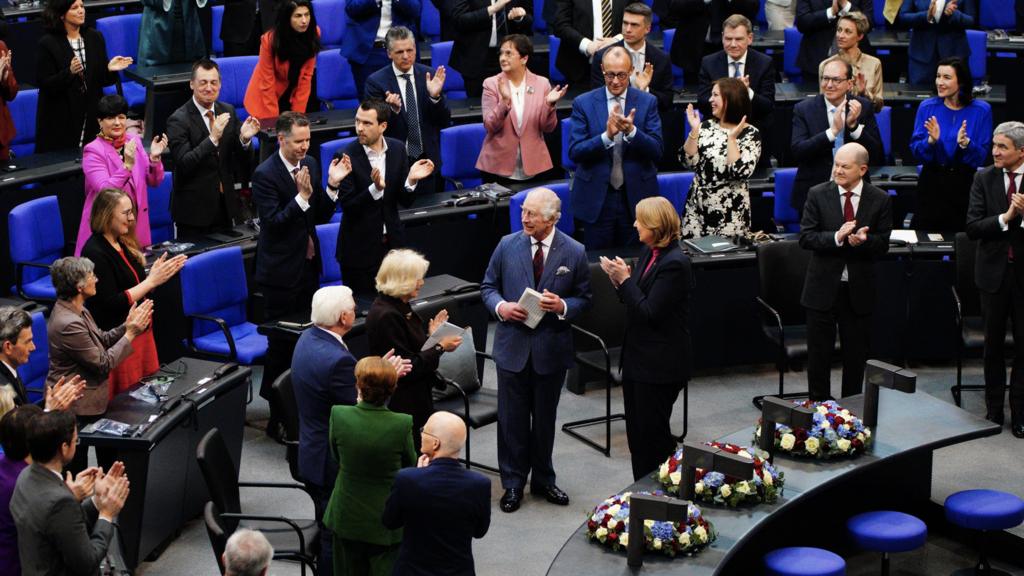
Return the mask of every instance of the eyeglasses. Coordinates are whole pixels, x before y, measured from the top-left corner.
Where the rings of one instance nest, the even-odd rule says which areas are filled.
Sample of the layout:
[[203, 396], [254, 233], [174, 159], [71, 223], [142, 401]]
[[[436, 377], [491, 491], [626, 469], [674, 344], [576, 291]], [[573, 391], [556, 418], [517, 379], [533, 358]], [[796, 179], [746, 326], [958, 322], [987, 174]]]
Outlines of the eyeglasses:
[[848, 78], [843, 77], [839, 77], [823, 76], [821, 79], [821, 83], [824, 85], [835, 84], [839, 84], [848, 80]]
[[426, 431], [425, 427], [421, 427], [419, 431], [421, 435], [428, 436], [436, 440], [438, 444], [436, 449], [440, 449], [441, 443], [441, 439], [437, 436]]
[[612, 81], [616, 80], [623, 81], [629, 78], [630, 74], [629, 72], [604, 72], [603, 75], [606, 81]]

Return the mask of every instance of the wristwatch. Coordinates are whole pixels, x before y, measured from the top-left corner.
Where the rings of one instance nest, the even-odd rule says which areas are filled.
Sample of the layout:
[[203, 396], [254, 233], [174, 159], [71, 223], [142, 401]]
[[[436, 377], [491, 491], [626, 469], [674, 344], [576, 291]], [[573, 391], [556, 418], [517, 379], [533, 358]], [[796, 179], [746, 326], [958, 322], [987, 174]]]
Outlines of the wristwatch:
[[444, 351], [443, 347], [438, 343], [433, 346], [434, 351], [438, 353], [443, 353]]

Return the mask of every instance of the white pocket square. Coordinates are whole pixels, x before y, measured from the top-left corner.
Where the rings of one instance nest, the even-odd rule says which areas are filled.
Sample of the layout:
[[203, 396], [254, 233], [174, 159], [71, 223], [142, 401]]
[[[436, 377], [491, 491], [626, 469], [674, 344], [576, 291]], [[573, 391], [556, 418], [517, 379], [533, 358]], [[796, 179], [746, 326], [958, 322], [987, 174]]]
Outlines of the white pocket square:
[[568, 274], [572, 271], [566, 266], [560, 266], [556, 271], [556, 276], [561, 276], [567, 274]]

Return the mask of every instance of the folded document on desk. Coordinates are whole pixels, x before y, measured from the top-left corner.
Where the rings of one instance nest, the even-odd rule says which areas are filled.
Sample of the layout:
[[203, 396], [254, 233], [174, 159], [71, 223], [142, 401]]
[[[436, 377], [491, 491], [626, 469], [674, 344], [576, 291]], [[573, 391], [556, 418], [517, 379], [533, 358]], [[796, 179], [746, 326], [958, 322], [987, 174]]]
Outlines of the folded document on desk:
[[739, 249], [740, 247], [729, 238], [716, 235], [702, 237], [684, 240], [685, 244], [701, 253], [720, 253]]

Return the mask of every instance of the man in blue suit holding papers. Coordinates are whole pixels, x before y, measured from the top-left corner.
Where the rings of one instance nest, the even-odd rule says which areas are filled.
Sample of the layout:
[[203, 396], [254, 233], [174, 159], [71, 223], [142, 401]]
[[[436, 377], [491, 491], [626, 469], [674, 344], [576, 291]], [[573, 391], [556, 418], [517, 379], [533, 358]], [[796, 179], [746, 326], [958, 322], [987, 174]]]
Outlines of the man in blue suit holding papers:
[[[573, 364], [573, 347], [570, 320], [590, 306], [589, 266], [583, 246], [556, 228], [561, 209], [559, 197], [550, 189], [538, 188], [529, 193], [522, 207], [523, 232], [510, 234], [501, 239], [489, 263], [481, 288], [484, 303], [499, 319], [493, 349], [498, 381], [498, 459], [504, 493], [499, 505], [504, 512], [514, 512], [520, 506], [527, 477], [531, 475], [531, 492], [559, 505], [568, 505], [569, 497], [556, 486], [552, 460], [556, 410], [567, 369]], [[533, 329], [526, 325], [531, 313], [518, 303], [526, 288], [541, 293], [537, 303], [542, 316]]]
[[587, 249], [598, 249], [623, 245], [636, 239], [632, 228], [634, 208], [641, 199], [658, 195], [657, 165], [662, 155], [662, 136], [657, 97], [629, 86], [633, 67], [631, 57], [622, 45], [605, 50], [601, 66], [606, 85], [577, 97], [573, 103], [569, 156], [577, 168], [572, 184], [572, 207], [574, 216], [585, 224], [584, 240]]

